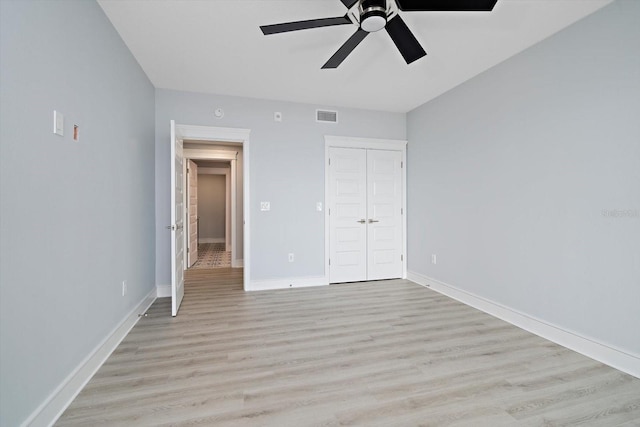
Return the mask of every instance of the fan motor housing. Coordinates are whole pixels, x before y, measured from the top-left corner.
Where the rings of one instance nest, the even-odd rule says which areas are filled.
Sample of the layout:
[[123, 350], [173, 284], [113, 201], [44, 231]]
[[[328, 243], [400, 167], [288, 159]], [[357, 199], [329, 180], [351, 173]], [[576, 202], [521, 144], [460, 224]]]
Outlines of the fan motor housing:
[[375, 32], [384, 28], [387, 22], [386, 5], [386, 0], [363, 0], [361, 4], [362, 9], [360, 23], [362, 30], [369, 32]]

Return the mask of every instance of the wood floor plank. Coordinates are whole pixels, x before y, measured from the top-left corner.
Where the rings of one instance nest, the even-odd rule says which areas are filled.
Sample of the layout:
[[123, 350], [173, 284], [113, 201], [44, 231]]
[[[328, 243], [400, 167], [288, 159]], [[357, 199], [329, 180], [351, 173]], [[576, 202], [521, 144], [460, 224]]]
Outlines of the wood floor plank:
[[170, 300], [158, 299], [58, 420], [57, 426], [107, 425], [112, 426], [206, 425], [225, 426], [338, 426], [342, 425], [393, 426], [549, 426], [577, 425], [640, 426], [640, 380], [552, 343], [460, 303], [405, 280], [383, 281], [246, 293], [242, 289], [242, 269], [189, 270], [185, 272], [185, 297], [177, 318], [170, 317]]

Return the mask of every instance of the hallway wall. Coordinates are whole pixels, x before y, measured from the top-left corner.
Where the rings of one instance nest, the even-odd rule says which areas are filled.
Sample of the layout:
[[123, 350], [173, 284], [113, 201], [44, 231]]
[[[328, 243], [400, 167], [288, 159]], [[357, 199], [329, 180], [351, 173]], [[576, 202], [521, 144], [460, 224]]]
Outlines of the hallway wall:
[[198, 174], [198, 205], [199, 227], [199, 236], [200, 242], [206, 243], [214, 240], [224, 242], [225, 236], [226, 181], [225, 175], [202, 174]]

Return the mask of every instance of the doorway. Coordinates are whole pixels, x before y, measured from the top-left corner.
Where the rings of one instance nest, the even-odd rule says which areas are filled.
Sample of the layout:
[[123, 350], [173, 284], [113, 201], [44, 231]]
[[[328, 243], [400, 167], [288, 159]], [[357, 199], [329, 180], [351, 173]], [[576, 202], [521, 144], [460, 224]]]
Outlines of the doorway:
[[[232, 253], [232, 237], [231, 200], [242, 198], [242, 186], [235, 186], [237, 194], [232, 194], [231, 175], [231, 160], [197, 160], [189, 159], [187, 163], [187, 202], [186, 225], [188, 229], [185, 235], [189, 239], [187, 243], [187, 265], [189, 269], [204, 269], [232, 267], [232, 260], [235, 256], [237, 265], [242, 256]], [[235, 147], [238, 158], [241, 163], [241, 147]], [[189, 151], [190, 143], [185, 141], [185, 149]], [[211, 148], [219, 152], [220, 147], [216, 146]], [[241, 238], [241, 226], [237, 231]], [[235, 221], [233, 225], [238, 226], [239, 221]]]
[[334, 283], [402, 278], [406, 278], [406, 168], [406, 141], [365, 139], [327, 136], [325, 140], [325, 189], [327, 208], [325, 212], [325, 235], [326, 275], [328, 283]]
[[[171, 250], [172, 280], [171, 284], [172, 306], [172, 315], [176, 316], [184, 294], [184, 272], [187, 260], [184, 249], [187, 244], [187, 234], [184, 229], [188, 221], [185, 214], [186, 197], [184, 176], [186, 175], [186, 159], [227, 160], [231, 161], [231, 191], [235, 192], [237, 188], [243, 188], [241, 197], [231, 199], [231, 248], [234, 255], [232, 261], [233, 267], [243, 268], [243, 286], [246, 291], [250, 280], [250, 249], [249, 180], [249, 129], [223, 128], [175, 124], [171, 120], [171, 224], [167, 227], [172, 231]], [[242, 167], [238, 166], [237, 151], [211, 148], [216, 145], [242, 147], [243, 155]], [[198, 144], [185, 149], [184, 147], [185, 140], [188, 144]]]

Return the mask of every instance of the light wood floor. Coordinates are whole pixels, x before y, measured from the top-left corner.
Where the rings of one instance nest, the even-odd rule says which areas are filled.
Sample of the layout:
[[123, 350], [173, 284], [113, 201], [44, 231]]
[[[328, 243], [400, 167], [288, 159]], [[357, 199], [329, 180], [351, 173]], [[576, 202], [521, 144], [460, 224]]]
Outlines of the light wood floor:
[[410, 282], [402, 280], [338, 285], [326, 287], [243, 293], [241, 270], [220, 269], [188, 271], [184, 302], [177, 318], [171, 318], [169, 299], [158, 299], [57, 422], [57, 426], [138, 425], [261, 426], [335, 426], [340, 425], [391, 426], [562, 426], [567, 425], [640, 426], [640, 379], [631, 377]]

